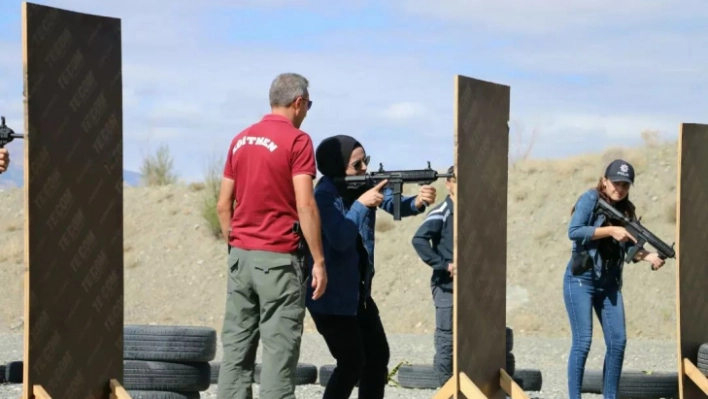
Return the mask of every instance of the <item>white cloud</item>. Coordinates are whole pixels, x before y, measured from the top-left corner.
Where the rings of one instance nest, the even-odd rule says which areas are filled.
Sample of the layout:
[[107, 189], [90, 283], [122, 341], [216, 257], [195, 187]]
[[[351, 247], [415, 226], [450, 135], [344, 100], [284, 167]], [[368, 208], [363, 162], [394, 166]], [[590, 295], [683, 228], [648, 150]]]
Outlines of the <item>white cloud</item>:
[[415, 119], [425, 117], [426, 113], [426, 109], [422, 104], [415, 102], [400, 102], [392, 104], [383, 111], [382, 115], [387, 118], [396, 121]]
[[418, 15], [441, 18], [495, 32], [511, 32], [533, 34], [552, 34], [591, 29], [604, 30], [616, 24], [622, 24], [627, 27], [651, 28], [650, 23], [668, 19], [678, 19], [687, 17], [708, 16], [708, 3], [701, 0], [684, 0], [678, 7], [676, 1], [666, 0], [626, 0], [622, 1], [606, 0], [584, 0], [572, 1], [550, 0], [497, 0], [493, 1], [481, 0], [439, 0], [434, 2], [426, 0], [391, 0], [405, 11]]
[[[313, 107], [303, 127], [317, 143], [326, 136], [348, 133], [360, 139], [374, 159], [389, 168], [412, 167], [411, 158], [446, 166], [452, 161], [453, 75], [457, 73], [511, 85], [511, 115], [528, 129], [538, 125], [541, 135], [537, 154], [557, 154], [597, 137], [607, 141], [637, 137], [644, 127], [676, 132], [680, 120], [700, 121], [703, 116], [702, 97], [708, 86], [708, 78], [700, 73], [708, 62], [706, 54], [688, 50], [699, 42], [708, 45], [708, 31], [704, 27], [690, 34], [670, 33], [665, 26], [652, 24], [661, 15], [673, 21], [706, 12], [692, 0], [681, 7], [669, 6], [667, 1], [611, 3], [607, 0], [575, 2], [503, 1], [487, 2], [392, 0], [394, 5], [446, 21], [443, 26], [422, 28], [412, 37], [416, 22], [391, 30], [337, 29], [315, 38], [290, 37], [281, 42], [227, 41], [230, 28], [224, 20], [209, 20], [209, 13], [246, 3], [218, 0], [201, 3], [185, 0], [168, 1], [69, 0], [50, 2], [57, 7], [123, 18], [123, 57], [125, 157], [125, 167], [137, 171], [144, 148], [154, 148], [161, 142], [169, 143], [179, 172], [192, 179], [201, 176], [203, 158], [224, 150], [236, 133], [268, 112], [268, 86], [276, 74], [287, 71], [299, 72], [310, 78]], [[22, 125], [20, 44], [0, 41], [0, 114], [6, 115], [17, 131]], [[365, 2], [329, 2], [289, 0], [257, 1], [259, 7], [270, 7], [275, 14], [281, 6], [318, 7], [317, 12], [337, 19], [335, 9], [363, 7]], [[564, 80], [571, 74], [584, 74], [589, 83], [579, 84]], [[635, 29], [622, 38], [610, 32], [625, 25]]]

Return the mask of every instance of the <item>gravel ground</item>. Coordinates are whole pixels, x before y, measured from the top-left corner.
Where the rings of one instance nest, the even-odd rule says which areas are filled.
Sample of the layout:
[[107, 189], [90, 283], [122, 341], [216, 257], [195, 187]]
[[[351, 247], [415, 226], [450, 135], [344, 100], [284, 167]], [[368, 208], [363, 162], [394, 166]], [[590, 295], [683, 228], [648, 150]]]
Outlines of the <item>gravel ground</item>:
[[[566, 367], [569, 339], [516, 336], [513, 351], [516, 357], [517, 368], [540, 369], [543, 374], [543, 388], [541, 392], [528, 392], [529, 398], [567, 398], [566, 379]], [[624, 364], [627, 370], [677, 371], [676, 342], [634, 339], [629, 341]], [[433, 356], [432, 335], [389, 335], [391, 350], [391, 368], [403, 360], [413, 363], [430, 363]], [[301, 361], [319, 366], [334, 363], [319, 335], [307, 334], [303, 338]], [[0, 364], [22, 359], [22, 335], [0, 335]], [[389, 386], [385, 398], [404, 399], [432, 398], [435, 390], [412, 390]], [[601, 370], [605, 348], [602, 339], [595, 338], [587, 366], [589, 368]], [[322, 397], [323, 387], [315, 385], [297, 387], [297, 399], [317, 399]], [[0, 384], [0, 399], [19, 399], [21, 391], [21, 385]], [[216, 385], [212, 385], [208, 391], [202, 393], [202, 398], [216, 399]], [[600, 395], [585, 394], [584, 398], [601, 398]], [[217, 350], [216, 360], [221, 359], [221, 346]], [[254, 385], [254, 398], [257, 398], [258, 385]], [[351, 398], [358, 398], [355, 390]], [[261, 353], [259, 348], [258, 361], [260, 361]]]

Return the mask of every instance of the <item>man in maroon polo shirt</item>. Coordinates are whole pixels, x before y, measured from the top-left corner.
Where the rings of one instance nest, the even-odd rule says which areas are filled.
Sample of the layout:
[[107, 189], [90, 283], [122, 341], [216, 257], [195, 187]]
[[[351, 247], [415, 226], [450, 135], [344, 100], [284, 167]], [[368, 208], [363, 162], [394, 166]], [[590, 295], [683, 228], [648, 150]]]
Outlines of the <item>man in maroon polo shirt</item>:
[[275, 78], [270, 89], [271, 114], [238, 134], [232, 141], [227, 155], [217, 208], [223, 235], [229, 245], [227, 301], [222, 333], [223, 353], [218, 382], [218, 399], [251, 399], [255, 358], [259, 337], [263, 342], [263, 357], [260, 378], [260, 399], [295, 399], [295, 373], [298, 360], [305, 313], [305, 283], [308, 278], [304, 264], [304, 250], [298, 250], [303, 236], [315, 261], [311, 279], [315, 300], [323, 294], [327, 281], [322, 250], [319, 213], [313, 196], [313, 180], [316, 176], [314, 147], [310, 136], [299, 128], [313, 102], [309, 99], [308, 80], [298, 74], [286, 73]]

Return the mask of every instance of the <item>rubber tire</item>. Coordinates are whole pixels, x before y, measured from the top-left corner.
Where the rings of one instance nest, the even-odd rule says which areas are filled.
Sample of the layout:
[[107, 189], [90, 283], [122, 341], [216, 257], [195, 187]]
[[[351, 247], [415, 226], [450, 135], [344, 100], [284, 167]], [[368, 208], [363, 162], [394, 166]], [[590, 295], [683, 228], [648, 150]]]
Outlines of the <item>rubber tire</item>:
[[151, 391], [129, 390], [128, 393], [132, 399], [200, 399], [201, 396], [199, 392], [181, 392], [159, 391]]
[[210, 382], [213, 384], [217, 384], [218, 382], [220, 367], [220, 362], [210, 362]]
[[175, 326], [125, 325], [123, 342], [124, 348], [123, 360], [144, 360], [174, 362], [208, 362], [214, 359], [216, 353], [217, 337], [214, 328], [191, 326]]
[[516, 369], [514, 374], [513, 379], [524, 391], [532, 391], [537, 392], [542, 390], [542, 372], [537, 369]]
[[401, 387], [417, 389], [437, 389], [441, 387], [434, 369], [433, 365], [429, 364], [419, 364], [405, 365], [406, 364], [400, 366], [397, 373], [398, 383]]
[[506, 358], [506, 371], [509, 376], [514, 376], [515, 374], [516, 366], [515, 359], [515, 355], [512, 353], [507, 353]]
[[697, 355], [697, 359], [696, 366], [704, 375], [708, 375], [708, 343], [703, 343], [705, 344], [700, 345]]
[[4, 376], [5, 382], [19, 384], [23, 383], [23, 361], [14, 361], [6, 364]]
[[126, 390], [136, 390], [188, 392], [206, 391], [210, 385], [210, 364], [206, 362], [178, 363], [136, 360], [123, 360], [124, 370], [123, 385]]
[[6, 366], [4, 365], [0, 365], [0, 384], [6, 382], [5, 379], [6, 378], [5, 375]]
[[[429, 389], [437, 389], [441, 387], [441, 385], [437, 378], [433, 365], [429, 364], [415, 364], [411, 365], [402, 365], [398, 370], [398, 384], [406, 388]], [[515, 355], [512, 353], [506, 353], [506, 373], [513, 377], [515, 373]]]
[[513, 331], [510, 327], [506, 327], [506, 352], [510, 354], [513, 350], [514, 346], [514, 336]]
[[[656, 372], [648, 374], [641, 371], [631, 370], [624, 370], [621, 375], [618, 393], [618, 399], [645, 399], [668, 398], [678, 397], [678, 372]], [[586, 369], [581, 388], [581, 393], [587, 393], [602, 394], [603, 386], [603, 379], [602, 370], [594, 370]]]

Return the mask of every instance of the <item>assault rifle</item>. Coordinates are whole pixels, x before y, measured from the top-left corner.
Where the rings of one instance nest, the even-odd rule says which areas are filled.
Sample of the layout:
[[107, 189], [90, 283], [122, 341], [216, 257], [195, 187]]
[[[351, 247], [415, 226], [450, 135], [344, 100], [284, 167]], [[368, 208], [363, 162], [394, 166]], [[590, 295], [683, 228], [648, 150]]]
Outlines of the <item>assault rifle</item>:
[[6, 125], [4, 115], [0, 119], [0, 148], [4, 148], [4, 147], [15, 139], [22, 139], [24, 136], [21, 134], [17, 134], [11, 129]]
[[626, 264], [631, 262], [634, 258], [638, 250], [643, 248], [644, 244], [648, 243], [656, 249], [661, 259], [674, 258], [675, 256], [674, 243], [670, 246], [666, 243], [657, 237], [647, 228], [640, 223], [641, 218], [636, 221], [631, 220], [600, 197], [596, 208], [607, 217], [619, 221], [623, 226], [637, 241], [635, 245], [628, 252], [625, 259]]
[[403, 184], [408, 183], [416, 183], [420, 185], [427, 185], [441, 178], [454, 178], [454, 173], [439, 173], [430, 167], [429, 160], [427, 169], [407, 170], [385, 171], [381, 163], [378, 171], [358, 176], [347, 176], [336, 180], [342, 179], [351, 187], [362, 187], [360, 186], [372, 187], [384, 180], [388, 180], [386, 187], [392, 188], [393, 192], [394, 220], [398, 221], [401, 220], [400, 208]]

